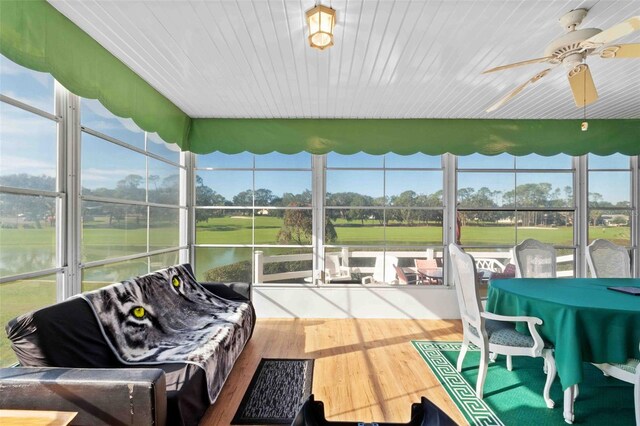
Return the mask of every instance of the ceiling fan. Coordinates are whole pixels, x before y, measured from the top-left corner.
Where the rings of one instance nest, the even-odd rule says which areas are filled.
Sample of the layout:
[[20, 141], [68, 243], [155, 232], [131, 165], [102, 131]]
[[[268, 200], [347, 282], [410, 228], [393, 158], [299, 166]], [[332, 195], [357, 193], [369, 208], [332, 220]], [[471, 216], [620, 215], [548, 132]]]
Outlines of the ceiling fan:
[[517, 87], [485, 111], [490, 112], [495, 111], [517, 95], [527, 86], [536, 82], [547, 75], [559, 64], [563, 64], [568, 71], [567, 75], [572, 93], [577, 107], [582, 107], [598, 100], [598, 95], [588, 65], [584, 62], [587, 56], [599, 54], [601, 58], [640, 58], [640, 43], [604, 46], [618, 39], [640, 29], [640, 16], [634, 16], [606, 30], [595, 28], [576, 29], [587, 15], [587, 9], [575, 9], [562, 16], [559, 21], [567, 33], [551, 42], [546, 48], [542, 57], [488, 69], [483, 74], [535, 63], [548, 63], [552, 66], [536, 74], [531, 78]]

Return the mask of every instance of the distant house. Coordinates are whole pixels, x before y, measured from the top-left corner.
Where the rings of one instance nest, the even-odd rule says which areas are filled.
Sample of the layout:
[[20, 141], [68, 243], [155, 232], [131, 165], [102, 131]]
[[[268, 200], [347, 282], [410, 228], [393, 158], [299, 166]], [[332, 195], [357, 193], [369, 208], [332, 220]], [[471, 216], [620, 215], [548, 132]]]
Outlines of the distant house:
[[269, 215], [269, 210], [267, 209], [261, 209], [257, 211], [257, 215]]
[[627, 215], [619, 214], [604, 214], [599, 217], [597, 221], [597, 225], [612, 226], [628, 226], [629, 222], [629, 218]]

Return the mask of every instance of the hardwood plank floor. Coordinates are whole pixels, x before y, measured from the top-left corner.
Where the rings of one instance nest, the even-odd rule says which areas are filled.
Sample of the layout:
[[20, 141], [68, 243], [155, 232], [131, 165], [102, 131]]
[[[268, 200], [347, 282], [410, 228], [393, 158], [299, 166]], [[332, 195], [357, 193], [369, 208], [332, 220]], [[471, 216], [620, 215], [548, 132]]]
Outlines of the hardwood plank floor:
[[217, 401], [206, 413], [200, 425], [208, 426], [229, 425], [235, 413], [261, 358], [315, 358], [313, 389], [315, 398], [324, 402], [327, 418], [331, 420], [356, 421], [405, 422], [409, 420], [411, 403], [418, 402], [423, 394], [439, 406], [461, 425], [467, 424], [464, 419], [430, 370], [410, 343], [411, 340], [461, 340], [461, 321], [427, 320], [315, 319], [260, 319], [257, 324], [252, 338], [236, 363]]

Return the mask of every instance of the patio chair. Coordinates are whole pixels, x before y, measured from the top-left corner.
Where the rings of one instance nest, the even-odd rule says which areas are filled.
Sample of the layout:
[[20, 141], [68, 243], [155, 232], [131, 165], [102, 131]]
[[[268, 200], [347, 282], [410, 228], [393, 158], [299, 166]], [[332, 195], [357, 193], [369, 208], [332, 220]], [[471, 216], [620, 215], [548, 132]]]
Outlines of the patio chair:
[[416, 273], [405, 273], [403, 269], [397, 265], [393, 265], [394, 269], [395, 269], [398, 282], [398, 284], [405, 285], [411, 285], [422, 284], [422, 280], [420, 279], [420, 275]]
[[341, 265], [339, 256], [334, 254], [330, 254], [325, 256], [325, 282], [344, 282], [352, 280], [351, 272], [349, 267]]
[[640, 360], [636, 359], [630, 359], [624, 364], [593, 364], [605, 373], [604, 374], [634, 385], [634, 397], [636, 425], [640, 426]]
[[526, 239], [514, 247], [514, 256], [516, 268], [516, 278], [555, 278], [557, 274], [557, 265], [555, 248], [552, 246], [533, 239]]
[[631, 278], [631, 271], [629, 254], [626, 248], [617, 245], [607, 240], [601, 239], [595, 239], [587, 248], [587, 262], [591, 276], [595, 278]]
[[375, 261], [374, 272], [372, 276], [367, 276], [362, 278], [362, 284], [381, 283], [390, 283], [392, 284], [397, 283], [396, 276], [396, 271], [394, 265], [398, 265], [398, 257], [387, 255], [376, 255]]
[[421, 278], [423, 282], [430, 284], [437, 284], [441, 283], [442, 279], [433, 276], [429, 276], [429, 271], [437, 272], [442, 270], [437, 263], [436, 259], [414, 259], [416, 271]]
[[[454, 244], [449, 244], [449, 252], [453, 274], [453, 278], [458, 300], [463, 328], [463, 338], [461, 350], [457, 362], [457, 371], [461, 372], [464, 359], [470, 343], [480, 347], [480, 362], [476, 390], [477, 397], [482, 399], [484, 382], [486, 377], [490, 355], [507, 355], [507, 370], [512, 371], [512, 356], [543, 357], [547, 377], [543, 392], [543, 397], [547, 406], [553, 409], [554, 403], [549, 394], [550, 388], [556, 374], [556, 369], [552, 346], [544, 341], [535, 327], [543, 323], [540, 318], [525, 316], [506, 316], [485, 312], [480, 301], [476, 280], [477, 274], [473, 257]], [[515, 328], [515, 322], [526, 322], [530, 335], [519, 333]]]

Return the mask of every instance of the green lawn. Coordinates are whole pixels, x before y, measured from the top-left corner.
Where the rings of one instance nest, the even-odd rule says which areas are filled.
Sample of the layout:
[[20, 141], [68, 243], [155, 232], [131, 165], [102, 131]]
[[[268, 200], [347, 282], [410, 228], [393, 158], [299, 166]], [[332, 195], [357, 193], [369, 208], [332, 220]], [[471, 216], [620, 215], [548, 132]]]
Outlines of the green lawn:
[[[3, 328], [12, 319], [24, 313], [52, 304], [56, 302], [56, 282], [54, 277], [15, 281], [8, 283], [0, 284], [0, 322]], [[9, 341], [3, 333], [0, 339], [0, 368], [15, 363], [17, 360], [10, 346]]]
[[[410, 226], [404, 226], [393, 223], [385, 228], [374, 220], [351, 222], [337, 219], [334, 223], [338, 239], [335, 243], [343, 245], [368, 244], [384, 244], [386, 239], [387, 245], [442, 245], [442, 227], [437, 224]], [[196, 227], [197, 244], [251, 243], [251, 220], [243, 218], [221, 217], [198, 223]], [[465, 226], [462, 230], [462, 243], [468, 245], [512, 245], [516, 243], [515, 227], [505, 226]], [[530, 237], [555, 245], [573, 245], [573, 227], [538, 227], [533, 229], [529, 228], [518, 228], [517, 242]], [[255, 244], [276, 244], [277, 235], [282, 225], [282, 219], [271, 217], [256, 217]], [[622, 245], [628, 245], [630, 240], [629, 227], [590, 227], [590, 238], [605, 238]]]

